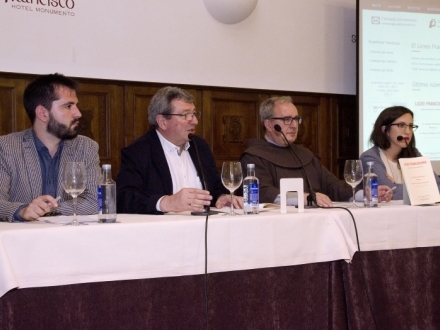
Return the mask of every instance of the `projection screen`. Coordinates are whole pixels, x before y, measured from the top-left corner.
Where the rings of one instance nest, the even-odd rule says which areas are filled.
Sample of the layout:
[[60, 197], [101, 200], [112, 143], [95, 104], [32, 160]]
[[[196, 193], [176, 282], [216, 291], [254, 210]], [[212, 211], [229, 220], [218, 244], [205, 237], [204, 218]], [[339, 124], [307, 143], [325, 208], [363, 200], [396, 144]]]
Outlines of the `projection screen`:
[[371, 147], [369, 139], [374, 122], [380, 112], [387, 107], [397, 105], [405, 106], [414, 112], [414, 123], [420, 126], [415, 133], [417, 146], [422, 155], [429, 157], [437, 174], [440, 174], [440, 2], [431, 0], [394, 0], [390, 1], [382, 0], [358, 0], [357, 6], [358, 24], [358, 87], [357, 92], [358, 98], [360, 125], [360, 153]]

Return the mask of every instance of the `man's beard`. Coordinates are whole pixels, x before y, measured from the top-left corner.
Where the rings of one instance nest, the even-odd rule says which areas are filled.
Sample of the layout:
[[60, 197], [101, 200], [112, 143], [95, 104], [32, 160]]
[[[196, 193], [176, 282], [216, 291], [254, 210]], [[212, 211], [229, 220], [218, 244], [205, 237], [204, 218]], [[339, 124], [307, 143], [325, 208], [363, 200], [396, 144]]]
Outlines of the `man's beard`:
[[[80, 127], [79, 122], [80, 122], [79, 118], [72, 120], [69, 127], [59, 122], [49, 113], [49, 121], [47, 127], [47, 132], [61, 139], [72, 139], [76, 137], [78, 135]], [[79, 124], [75, 127], [71, 128], [71, 126], [75, 123]]]

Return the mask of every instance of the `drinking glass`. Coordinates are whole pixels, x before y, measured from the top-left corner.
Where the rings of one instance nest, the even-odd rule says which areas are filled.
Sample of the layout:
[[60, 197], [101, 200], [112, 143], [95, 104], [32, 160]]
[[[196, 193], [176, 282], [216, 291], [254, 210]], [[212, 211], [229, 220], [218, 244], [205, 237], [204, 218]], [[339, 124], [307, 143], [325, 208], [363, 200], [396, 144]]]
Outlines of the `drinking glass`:
[[355, 202], [355, 188], [363, 179], [363, 171], [362, 164], [360, 160], [346, 160], [344, 170], [344, 178], [347, 183], [352, 186], [353, 194], [353, 202], [351, 206], [349, 207], [358, 207]]
[[241, 164], [240, 162], [224, 162], [222, 166], [222, 170], [221, 177], [223, 185], [230, 191], [231, 197], [231, 208], [230, 212], [225, 215], [233, 216], [240, 215], [234, 211], [233, 202], [233, 194], [236, 189], [240, 186], [243, 178]]
[[67, 162], [64, 167], [62, 181], [62, 186], [66, 193], [73, 197], [73, 218], [72, 222], [67, 224], [68, 225], [77, 226], [81, 224], [77, 220], [77, 197], [85, 190], [86, 186], [86, 170], [84, 162]]

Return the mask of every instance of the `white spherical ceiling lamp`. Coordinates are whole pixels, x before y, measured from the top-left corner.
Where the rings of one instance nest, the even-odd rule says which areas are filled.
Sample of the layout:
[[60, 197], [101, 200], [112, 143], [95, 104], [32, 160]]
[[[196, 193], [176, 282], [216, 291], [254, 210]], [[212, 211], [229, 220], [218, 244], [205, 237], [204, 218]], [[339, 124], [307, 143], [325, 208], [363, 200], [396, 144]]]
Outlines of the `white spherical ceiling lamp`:
[[202, 0], [206, 8], [211, 15], [213, 17], [220, 22], [226, 24], [233, 24], [238, 23], [242, 21], [248, 17], [254, 10], [257, 4], [258, 0]]

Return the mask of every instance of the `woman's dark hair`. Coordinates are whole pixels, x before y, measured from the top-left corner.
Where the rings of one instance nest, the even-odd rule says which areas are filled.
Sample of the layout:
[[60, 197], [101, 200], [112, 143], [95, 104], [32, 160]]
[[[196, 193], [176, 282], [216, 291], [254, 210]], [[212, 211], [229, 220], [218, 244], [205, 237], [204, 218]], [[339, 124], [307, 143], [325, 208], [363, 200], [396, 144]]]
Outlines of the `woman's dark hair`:
[[[390, 125], [397, 119], [405, 114], [410, 114], [413, 119], [414, 117], [413, 112], [409, 109], [405, 107], [401, 106], [393, 106], [385, 109], [381, 112], [377, 118], [372, 131], [370, 138], [370, 142], [383, 150], [387, 149], [391, 146], [387, 132], [390, 130]], [[408, 148], [403, 148], [397, 158], [416, 157], [415, 150], [415, 137], [413, 133], [411, 140], [408, 144]], [[384, 125], [385, 127], [384, 131], [381, 130]]]

